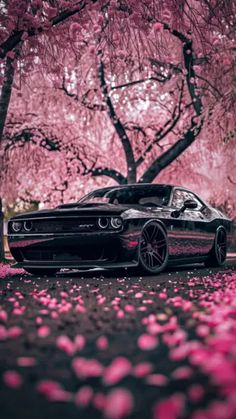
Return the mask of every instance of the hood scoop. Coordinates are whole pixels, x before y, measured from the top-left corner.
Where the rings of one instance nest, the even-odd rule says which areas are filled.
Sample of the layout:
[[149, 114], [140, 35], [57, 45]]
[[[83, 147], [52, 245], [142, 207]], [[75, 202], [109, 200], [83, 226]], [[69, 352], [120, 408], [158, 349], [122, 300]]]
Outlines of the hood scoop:
[[58, 209], [65, 209], [82, 208], [88, 208], [104, 206], [109, 206], [112, 204], [100, 203], [82, 203], [76, 202], [78, 203], [73, 203], [60, 205], [55, 208]]

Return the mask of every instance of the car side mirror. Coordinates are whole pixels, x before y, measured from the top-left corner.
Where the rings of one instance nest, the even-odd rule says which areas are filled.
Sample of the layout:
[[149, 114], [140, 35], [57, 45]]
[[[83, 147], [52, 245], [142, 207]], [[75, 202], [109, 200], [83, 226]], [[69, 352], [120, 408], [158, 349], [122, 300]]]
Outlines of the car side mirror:
[[185, 200], [184, 203], [183, 207], [181, 208], [184, 208], [182, 212], [186, 209], [196, 209], [198, 205], [196, 201], [192, 199], [187, 199], [189, 200]]
[[171, 214], [172, 217], [177, 218], [179, 217], [182, 212], [183, 214], [186, 209], [196, 209], [198, 205], [196, 201], [192, 199], [187, 199], [189, 200], [185, 200], [183, 205], [180, 209], [176, 210], [174, 210]]

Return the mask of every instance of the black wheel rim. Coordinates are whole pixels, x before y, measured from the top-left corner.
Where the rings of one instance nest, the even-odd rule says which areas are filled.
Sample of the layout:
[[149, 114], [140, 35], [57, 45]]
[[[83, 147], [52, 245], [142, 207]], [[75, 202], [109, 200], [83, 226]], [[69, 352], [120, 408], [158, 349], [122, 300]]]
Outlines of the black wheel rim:
[[150, 224], [143, 229], [140, 245], [140, 256], [144, 265], [150, 270], [154, 271], [162, 267], [165, 262], [167, 253], [167, 245], [166, 236], [163, 230], [156, 224]]
[[226, 234], [224, 230], [222, 229], [218, 231], [218, 233], [216, 243], [216, 252], [219, 263], [223, 263], [225, 261], [226, 257], [226, 250], [227, 252], [226, 245]]

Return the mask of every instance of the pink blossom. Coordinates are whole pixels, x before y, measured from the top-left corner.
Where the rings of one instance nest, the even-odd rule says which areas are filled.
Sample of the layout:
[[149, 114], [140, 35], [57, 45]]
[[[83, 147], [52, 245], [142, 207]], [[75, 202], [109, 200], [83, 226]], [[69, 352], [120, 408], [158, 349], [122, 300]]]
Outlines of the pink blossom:
[[156, 32], [161, 32], [163, 29], [163, 24], [159, 22], [156, 22], [153, 26], [153, 30]]
[[113, 390], [107, 395], [105, 406], [104, 413], [105, 418], [112, 419], [120, 419], [124, 418], [129, 415], [132, 411], [134, 403], [133, 397], [130, 391], [124, 388], [117, 388]]
[[12, 370], [7, 370], [3, 375], [3, 380], [5, 384], [9, 387], [13, 389], [17, 389], [21, 387], [22, 385], [22, 379], [21, 375], [17, 372]]
[[80, 407], [85, 407], [91, 402], [93, 395], [93, 391], [92, 387], [88, 386], [82, 386], [77, 392], [75, 396], [75, 404]]
[[151, 350], [155, 349], [158, 344], [158, 340], [156, 336], [151, 335], [147, 334], [142, 334], [138, 339], [138, 345], [141, 350]]
[[105, 370], [103, 376], [103, 382], [107, 385], [112, 385], [116, 384], [131, 372], [132, 366], [130, 362], [126, 358], [122, 357], [117, 357]]

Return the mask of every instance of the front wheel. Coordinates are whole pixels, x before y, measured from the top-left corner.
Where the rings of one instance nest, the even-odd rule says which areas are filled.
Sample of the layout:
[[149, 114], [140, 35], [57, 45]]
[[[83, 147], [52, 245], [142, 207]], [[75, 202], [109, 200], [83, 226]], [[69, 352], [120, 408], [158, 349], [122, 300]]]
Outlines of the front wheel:
[[35, 276], [54, 276], [58, 270], [56, 269], [48, 269], [32, 268], [24, 268], [26, 272], [27, 272]]
[[226, 232], [224, 228], [220, 227], [216, 232], [216, 233], [213, 246], [206, 261], [205, 262], [205, 266], [208, 267], [218, 267], [222, 266], [225, 262], [227, 253], [227, 237]]
[[153, 221], [146, 224], [143, 229], [141, 236], [139, 250], [139, 265], [144, 272], [148, 274], [157, 274], [163, 271], [167, 265], [169, 253], [168, 250], [168, 240], [166, 232], [164, 228], [158, 223]]

